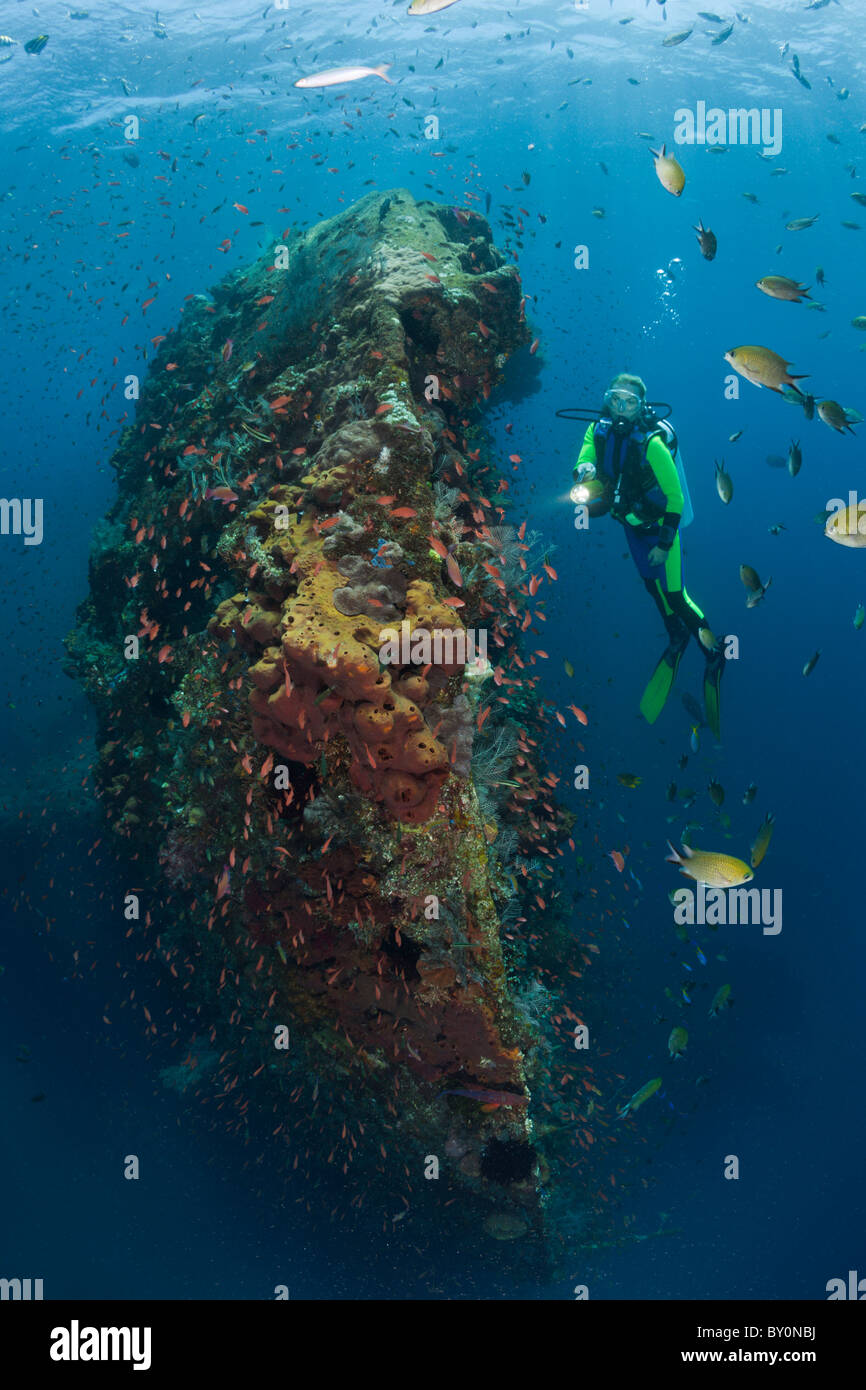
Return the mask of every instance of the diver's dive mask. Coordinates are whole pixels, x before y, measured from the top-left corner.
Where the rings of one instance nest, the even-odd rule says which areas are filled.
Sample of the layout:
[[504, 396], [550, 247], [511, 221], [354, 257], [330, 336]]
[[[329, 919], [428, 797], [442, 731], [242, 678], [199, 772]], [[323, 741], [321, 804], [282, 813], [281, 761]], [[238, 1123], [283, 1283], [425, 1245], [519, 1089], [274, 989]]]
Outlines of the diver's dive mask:
[[644, 403], [642, 398], [637, 392], [625, 387], [608, 388], [604, 396], [604, 407], [615, 422], [635, 422], [643, 411]]

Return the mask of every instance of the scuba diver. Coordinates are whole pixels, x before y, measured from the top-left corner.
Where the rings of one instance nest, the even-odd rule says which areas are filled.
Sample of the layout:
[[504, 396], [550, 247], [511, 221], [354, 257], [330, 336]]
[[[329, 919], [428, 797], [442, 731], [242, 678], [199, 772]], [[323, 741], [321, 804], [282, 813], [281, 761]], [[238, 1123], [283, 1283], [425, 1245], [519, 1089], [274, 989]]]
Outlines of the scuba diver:
[[[705, 655], [704, 696], [707, 722], [715, 738], [720, 738], [720, 684], [725, 662], [722, 642], [715, 638], [701, 609], [688, 594], [683, 583], [680, 528], [693, 518], [685, 476], [677, 457], [677, 439], [672, 427], [647, 403], [645, 383], [637, 376], [619, 373], [609, 385], [599, 417], [590, 419], [574, 471], [573, 501], [586, 504], [590, 516], [606, 512], [623, 525], [630, 552], [647, 589], [660, 613], [670, 639], [639, 702], [641, 713], [651, 725], [660, 715], [673, 685], [690, 636], [694, 636]], [[581, 417], [577, 411], [560, 412], [568, 418]]]

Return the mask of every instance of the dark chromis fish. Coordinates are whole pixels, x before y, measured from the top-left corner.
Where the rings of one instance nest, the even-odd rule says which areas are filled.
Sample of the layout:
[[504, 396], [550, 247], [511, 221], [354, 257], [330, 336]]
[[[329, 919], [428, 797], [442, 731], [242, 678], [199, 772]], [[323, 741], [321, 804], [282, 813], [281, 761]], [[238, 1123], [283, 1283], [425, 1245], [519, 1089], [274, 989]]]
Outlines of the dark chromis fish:
[[766, 584], [762, 584], [759, 575], [753, 567], [743, 564], [739, 571], [741, 581], [749, 592], [747, 600], [747, 607], [752, 608], [763, 599], [772, 581], [772, 575], [768, 580]]
[[790, 403], [801, 406], [807, 419], [812, 420], [815, 414], [816, 404], [815, 397], [809, 393], [797, 391], [796, 389], [785, 386], [782, 391], [783, 398]]
[[808, 660], [804, 665], [802, 672], [803, 676], [808, 676], [815, 669], [821, 653], [819, 648]]
[[853, 434], [849, 412], [837, 402], [826, 398], [818, 404], [819, 419], [837, 432], [842, 433], [846, 432]]
[[714, 460], [716, 488], [720, 498], [725, 505], [729, 504], [733, 497], [734, 491], [733, 481], [725, 467], [724, 461]]
[[703, 227], [701, 220], [693, 229], [697, 233], [697, 237], [701, 252], [704, 258], [711, 262], [714, 259], [717, 251], [717, 239], [711, 229]]
[[710, 1006], [708, 1013], [710, 1017], [716, 1017], [721, 1013], [723, 1009], [731, 1007], [733, 1003], [731, 996], [731, 988], [730, 984], [723, 984], [716, 992]]

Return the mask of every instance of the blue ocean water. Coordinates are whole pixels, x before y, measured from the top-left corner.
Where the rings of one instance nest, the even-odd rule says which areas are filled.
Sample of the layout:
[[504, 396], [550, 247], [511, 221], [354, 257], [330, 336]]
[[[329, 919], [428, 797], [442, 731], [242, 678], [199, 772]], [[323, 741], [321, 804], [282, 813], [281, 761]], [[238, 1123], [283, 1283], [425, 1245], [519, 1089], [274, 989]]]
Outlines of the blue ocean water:
[[[863, 445], [788, 402], [739, 378], [738, 399], [726, 399], [726, 351], [744, 342], [767, 345], [808, 376], [804, 388], [863, 412], [861, 339], [851, 320], [866, 309], [859, 209], [851, 194], [866, 191], [863, 70], [856, 7], [748, 6], [722, 45], [692, 3], [491, 3], [464, 0], [423, 19], [406, 15], [407, 2], [262, 6], [219, 2], [154, 10], [99, 3], [75, 20], [65, 4], [0, 4], [2, 108], [3, 496], [44, 498], [43, 543], [0, 537], [5, 646], [0, 804], [4, 820], [2, 917], [3, 1270], [45, 1278], [51, 1296], [266, 1298], [282, 1282], [299, 1298], [569, 1296], [579, 1281], [597, 1298], [823, 1298], [826, 1281], [857, 1266], [862, 1225], [859, 866], [862, 764], [859, 730], [865, 637], [851, 621], [866, 590], [859, 552], [831, 544], [814, 517], [858, 484]], [[482, 210], [520, 268], [538, 353], [510, 365], [511, 400], [500, 390], [482, 411], [501, 460], [516, 452], [515, 514], [544, 533], [558, 577], [548, 597], [543, 694], [563, 710], [572, 699], [590, 716], [578, 751], [572, 724], [551, 737], [550, 756], [567, 785], [576, 762], [590, 765], [590, 790], [570, 794], [584, 869], [574, 907], [576, 935], [591, 920], [603, 952], [584, 980], [586, 1012], [628, 1095], [657, 1073], [666, 1085], [623, 1132], [616, 1166], [633, 1232], [677, 1232], [576, 1254], [551, 1283], [503, 1282], [487, 1248], [459, 1260], [423, 1212], [426, 1259], [415, 1252], [409, 1220], [388, 1237], [387, 1273], [371, 1290], [363, 1253], [284, 1194], [276, 1174], [249, 1171], [241, 1143], [190, 1122], [182, 1097], [161, 1087], [147, 1038], [119, 1007], [117, 895], [98, 805], [87, 792], [95, 726], [83, 694], [62, 671], [62, 641], [86, 592], [88, 550], [115, 488], [108, 461], [119, 433], [125, 373], [142, 371], [185, 300], [251, 260], [287, 226], [302, 229], [347, 207], [372, 186]], [[741, 652], [724, 675], [722, 740], [692, 753], [681, 691], [700, 696], [700, 656], [687, 652], [670, 705], [652, 729], [637, 716], [638, 697], [666, 639], [611, 519], [577, 532], [567, 491], [583, 428], [555, 417], [561, 406], [597, 407], [611, 375], [637, 371], [654, 399], [672, 404], [696, 515], [684, 538], [686, 583], [717, 633], [737, 634]], [[673, 934], [665, 843], [695, 821], [693, 840], [743, 857], [767, 810], [777, 824], [759, 884], [783, 890], [783, 931], [723, 927], [705, 948], [706, 967]], [[782, 151], [764, 159], [759, 145], [675, 146], [676, 111], [698, 105], [781, 111]], [[389, 76], [311, 92], [293, 87], [299, 76], [354, 62], [390, 65]], [[754, 287], [768, 273], [800, 280], [824, 309], [770, 299]], [[687, 173], [680, 198], [658, 184], [650, 152], [665, 140]], [[774, 580], [763, 603], [747, 611], [740, 564]], [[673, 1022], [690, 1028], [688, 1057], [669, 1064], [664, 1041]], [[766, 464], [795, 438], [805, 457], [798, 477]], [[144, 1153], [149, 1181], [123, 1183], [118, 1154]], [[727, 508], [716, 495], [712, 460], [724, 457], [736, 490]], [[704, 789], [712, 776], [725, 786], [729, 840]], [[718, 236], [717, 258], [703, 260], [692, 229], [699, 219]], [[711, 992], [729, 980], [736, 1007], [708, 1021]], [[670, 780], [698, 793], [689, 811], [665, 799]], [[632, 873], [618, 877], [605, 853], [628, 845]], [[84, 959], [75, 977], [64, 969], [69, 942]], [[739, 1180], [723, 1179], [726, 1155], [740, 1158]], [[127, 116], [139, 117], [139, 139], [124, 142]], [[787, 232], [787, 222], [819, 214], [813, 227]], [[664, 37], [694, 27], [682, 45], [663, 47]], [[50, 35], [41, 53], [22, 49], [38, 33]], [[643, 778], [633, 791], [616, 782], [621, 771]], [[588, 247], [589, 268], [574, 269], [577, 245]], [[573, 1173], [575, 1210], [583, 1204], [580, 1167]], [[687, 980], [693, 1005], [669, 1001]]]

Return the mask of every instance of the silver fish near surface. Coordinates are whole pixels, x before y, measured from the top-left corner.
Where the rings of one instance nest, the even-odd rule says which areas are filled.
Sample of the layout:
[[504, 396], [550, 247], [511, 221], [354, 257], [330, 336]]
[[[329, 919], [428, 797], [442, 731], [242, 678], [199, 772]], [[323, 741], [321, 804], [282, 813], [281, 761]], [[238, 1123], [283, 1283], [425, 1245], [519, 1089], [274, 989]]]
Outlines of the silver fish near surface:
[[406, 13], [411, 16], [426, 16], [436, 13], [458, 2], [455, 0], [412, 0], [412, 1]]
[[348, 66], [332, 69], [297, 80], [293, 85], [297, 88], [305, 89], [322, 88], [356, 81], [369, 76], [378, 76], [388, 83], [393, 85], [393, 80], [386, 75], [391, 65], [383, 64], [376, 67], [354, 66]]

